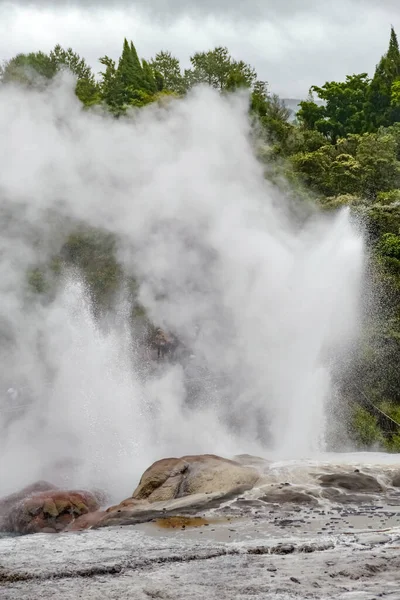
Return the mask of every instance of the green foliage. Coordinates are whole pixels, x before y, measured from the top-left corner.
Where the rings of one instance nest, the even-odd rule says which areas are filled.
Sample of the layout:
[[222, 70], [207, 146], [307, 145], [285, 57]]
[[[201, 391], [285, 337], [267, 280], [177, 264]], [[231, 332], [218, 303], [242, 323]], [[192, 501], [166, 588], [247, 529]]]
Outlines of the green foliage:
[[314, 190], [327, 195], [332, 195], [332, 190], [330, 184], [330, 169], [333, 161], [334, 149], [330, 146], [326, 145], [313, 152], [301, 152], [292, 156], [290, 160], [293, 171], [301, 177], [304, 184]]
[[400, 235], [396, 235], [392, 233], [385, 233], [381, 238], [379, 245], [379, 250], [382, 256], [394, 258], [400, 261]]
[[99, 60], [107, 68], [101, 74], [100, 95], [101, 99], [109, 108], [111, 112], [117, 116], [124, 114], [129, 107], [142, 107], [158, 99], [158, 94], [164, 89], [164, 79], [161, 73], [157, 71], [145, 60], [140, 61], [134, 44], [125, 39], [121, 56], [117, 67], [115, 62], [106, 55]]
[[46, 277], [44, 269], [38, 268], [34, 268], [28, 272], [28, 284], [30, 288], [34, 293], [39, 294], [44, 294], [48, 289], [48, 282], [46, 281]]
[[354, 440], [358, 446], [364, 449], [373, 446], [383, 447], [385, 443], [385, 439], [378, 424], [376, 416], [371, 415], [367, 410], [356, 404], [353, 408], [351, 422], [351, 430], [353, 433]]
[[184, 78], [182, 74], [179, 60], [168, 51], [161, 51], [155, 55], [155, 57], [151, 59], [149, 64], [153, 71], [157, 82], [158, 82], [157, 88], [160, 92], [164, 89], [180, 94], [185, 94], [187, 87]]
[[388, 51], [381, 59], [376, 68], [375, 73], [370, 86], [368, 100], [367, 112], [370, 123], [370, 128], [375, 129], [381, 126], [387, 126], [393, 123], [398, 112], [396, 103], [393, 107], [392, 101], [393, 99], [393, 90], [395, 93], [394, 100], [396, 100], [396, 92], [397, 86], [394, 85], [400, 76], [400, 56], [399, 47], [396, 34], [392, 26]]
[[60, 258], [64, 264], [78, 268], [84, 276], [94, 300], [97, 306], [108, 306], [122, 283], [122, 270], [115, 257], [115, 240], [112, 235], [102, 231], [82, 229], [69, 236], [60, 253]]
[[305, 183], [320, 193], [329, 196], [340, 194], [354, 194], [359, 195], [367, 199], [374, 200], [380, 192], [387, 191], [400, 185], [400, 163], [397, 158], [397, 141], [389, 130], [383, 130], [376, 133], [354, 134], [345, 139], [340, 139], [334, 144], [326, 144], [311, 152], [303, 151], [293, 155], [290, 159], [294, 169], [303, 179]]
[[86, 63], [85, 59], [81, 57], [70, 48], [66, 50], [59, 45], [56, 45], [54, 49], [50, 52], [49, 57], [52, 63], [55, 67], [57, 72], [65, 68], [72, 72], [80, 80], [87, 80], [94, 83], [94, 76], [91, 67]]
[[143, 87], [151, 94], [155, 94], [157, 91], [157, 85], [154, 73], [149, 64], [143, 58], [142, 62], [143, 74]]
[[81, 57], [70, 48], [66, 50], [57, 44], [54, 49], [48, 55], [42, 52], [26, 54], [20, 54], [4, 64], [0, 71], [0, 76], [2, 83], [7, 83], [14, 82], [30, 86], [41, 86], [48, 82], [59, 72], [63, 70], [67, 70], [77, 77], [76, 93], [78, 97], [84, 105], [89, 106], [98, 103], [100, 99], [99, 88], [96, 82], [90, 66], [86, 63], [85, 59]]
[[325, 111], [324, 107], [315, 103], [312, 98], [310, 93], [310, 99], [303, 101], [299, 102], [300, 108], [296, 116], [300, 123], [305, 129], [316, 130], [318, 131], [318, 123], [324, 120], [324, 115]]
[[227, 90], [235, 88], [239, 85], [242, 87], [251, 87], [256, 79], [256, 72], [251, 66], [241, 61], [234, 60], [226, 47], [218, 47], [207, 52], [199, 52], [194, 54], [190, 59], [192, 68], [185, 71], [185, 79], [187, 88], [199, 84], [207, 84], [219, 90]]
[[57, 70], [56, 66], [50, 56], [42, 52], [33, 52], [28, 54], [19, 54], [10, 60], [4, 63], [0, 69], [0, 77], [2, 83], [8, 83], [13, 82], [28, 85], [37, 85], [43, 83], [44, 80], [49, 80], [56, 74]]
[[396, 141], [392, 135], [378, 132], [377, 134], [364, 134], [359, 140], [356, 156], [361, 168], [361, 177], [360, 184], [361, 192], [368, 197], [375, 197], [378, 191], [386, 191], [400, 184], [400, 165], [397, 159], [396, 152]]
[[365, 130], [365, 118], [364, 113], [366, 96], [369, 86], [369, 80], [366, 72], [358, 75], [347, 76], [345, 82], [327, 82], [321, 87], [314, 86], [310, 89], [317, 94], [320, 99], [324, 101], [324, 105], [311, 107], [310, 103], [301, 103], [303, 111], [298, 116], [313, 121], [313, 127], [322, 133], [334, 143], [339, 138], [350, 134], [361, 133]]

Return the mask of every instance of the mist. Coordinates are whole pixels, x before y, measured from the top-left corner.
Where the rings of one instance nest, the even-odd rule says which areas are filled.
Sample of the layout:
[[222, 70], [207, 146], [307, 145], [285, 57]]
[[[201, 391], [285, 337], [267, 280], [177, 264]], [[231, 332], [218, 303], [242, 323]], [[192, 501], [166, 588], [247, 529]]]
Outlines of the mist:
[[[254, 157], [247, 95], [222, 96], [208, 88], [196, 88], [186, 97], [161, 106], [150, 106], [117, 120], [98, 111], [84, 111], [74, 93], [74, 81], [64, 74], [43, 91], [10, 85], [0, 87], [0, 192], [2, 218], [0, 228], [0, 327], [1, 339], [0, 410], [0, 496], [42, 477], [73, 486], [99, 486], [119, 498], [131, 493], [144, 469], [160, 457], [207, 452], [230, 456], [244, 452], [261, 453], [271, 449], [285, 457], [309, 456], [325, 450], [326, 410], [334, 394], [333, 374], [338, 360], [349, 352], [358, 334], [365, 242], [346, 209], [333, 216], [315, 214], [304, 220], [292, 217], [287, 200], [264, 176], [263, 167]], [[31, 298], [27, 289], [27, 270], [50, 260], [77, 222], [108, 231], [117, 238], [117, 255], [126, 275], [136, 277], [139, 299], [151, 321], [183, 338], [191, 354], [184, 364], [163, 362], [145, 369], [139, 331], [131, 326], [127, 296], [123, 288], [106, 320], [96, 317], [81, 273], [66, 270], [54, 296], [46, 301]], [[4, 395], [10, 385], [30, 389], [30, 404], [13, 418]], [[194, 401], [187, 392], [191, 379], [201, 382]]]

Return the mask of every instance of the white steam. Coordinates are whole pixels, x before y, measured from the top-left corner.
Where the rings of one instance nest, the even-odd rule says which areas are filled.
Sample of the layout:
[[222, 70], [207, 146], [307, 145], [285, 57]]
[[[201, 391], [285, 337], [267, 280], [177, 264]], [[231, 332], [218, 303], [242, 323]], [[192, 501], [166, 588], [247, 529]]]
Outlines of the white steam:
[[[142, 470], [161, 456], [201, 452], [226, 453], [255, 452], [271, 446], [292, 457], [323, 450], [325, 407], [332, 393], [331, 368], [338, 355], [348, 349], [357, 331], [359, 297], [364, 244], [345, 210], [335, 218], [315, 217], [300, 225], [291, 220], [285, 199], [266, 180], [252, 150], [246, 98], [239, 96], [224, 98], [210, 89], [199, 89], [183, 100], [140, 110], [133, 119], [114, 119], [82, 110], [73, 92], [73, 82], [64, 77], [43, 93], [6, 86], [0, 87], [0, 199], [3, 207], [0, 237], [0, 324], [1, 342], [0, 409], [0, 493], [6, 493], [39, 477], [65, 478], [69, 485], [104, 486], [119, 498], [131, 492]], [[106, 326], [96, 322], [80, 276], [68, 274], [57, 296], [46, 305], [26, 301], [26, 269], [46, 261], [61, 243], [72, 219], [113, 232], [118, 238], [118, 257], [127, 275], [134, 275], [140, 283], [140, 299], [152, 320], [184, 338], [193, 356], [189, 363], [145, 369], [139, 338], [129, 326], [128, 312], [122, 296]], [[31, 404], [22, 416], [10, 418], [5, 393], [10, 385], [29, 387]], [[195, 400], [187, 397], [193, 379], [201, 384]]]

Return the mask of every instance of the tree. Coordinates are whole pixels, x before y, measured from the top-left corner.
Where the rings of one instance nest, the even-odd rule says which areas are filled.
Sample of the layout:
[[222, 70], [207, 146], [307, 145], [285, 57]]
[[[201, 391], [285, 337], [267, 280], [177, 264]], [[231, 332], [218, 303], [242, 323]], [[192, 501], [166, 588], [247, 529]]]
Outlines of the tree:
[[54, 77], [57, 71], [57, 67], [49, 55], [39, 51], [26, 54], [19, 54], [3, 64], [0, 69], [0, 77], [2, 83], [17, 82], [26, 85], [36, 85], [41, 84]]
[[115, 61], [108, 56], [104, 56], [99, 59], [99, 62], [106, 67], [105, 71], [100, 73], [101, 80], [100, 87], [100, 95], [102, 100], [108, 105], [112, 112], [119, 113], [123, 104], [123, 100], [119, 83], [116, 76], [117, 70]]
[[325, 113], [325, 108], [315, 103], [313, 99], [311, 98], [307, 100], [299, 102], [300, 108], [296, 116], [300, 123], [303, 128], [311, 130], [318, 129], [317, 125], [320, 121], [324, 119]]
[[366, 73], [357, 75], [347, 76], [345, 82], [327, 82], [322, 87], [312, 86], [311, 91], [317, 93], [318, 97], [325, 102], [321, 107], [311, 101], [301, 102], [301, 108], [298, 114], [300, 121], [308, 128], [314, 128], [321, 132], [330, 140], [335, 143], [338, 138], [351, 134], [361, 133], [366, 130], [364, 113], [366, 98], [370, 82]]
[[157, 85], [153, 70], [152, 69], [149, 64], [146, 60], [142, 59], [143, 79], [143, 87], [151, 94], [156, 93], [157, 89]]
[[[184, 94], [186, 90], [186, 85], [185, 80], [182, 74], [179, 60], [168, 51], [161, 51], [151, 59], [149, 64], [153, 71], [157, 80], [159, 74], [162, 78], [163, 84], [161, 89], [172, 91], [178, 94]], [[158, 89], [160, 89], [160, 85], [158, 83]]]
[[373, 131], [382, 126], [387, 126], [393, 123], [398, 112], [393, 110], [393, 92], [393, 86], [400, 77], [400, 52], [397, 37], [393, 27], [392, 26], [388, 51], [381, 59], [376, 68], [375, 73], [370, 86], [367, 109], [369, 124], [369, 130]]
[[331, 167], [335, 157], [335, 150], [331, 145], [326, 145], [313, 152], [301, 152], [291, 157], [290, 162], [295, 173], [299, 175], [304, 184], [312, 189], [328, 196], [333, 194], [330, 177]]
[[136, 48], [134, 47], [133, 43], [129, 44], [126, 38], [125, 38], [122, 52], [116, 72], [116, 83], [120, 91], [120, 99], [124, 105], [130, 104], [134, 96], [136, 90], [144, 89], [145, 83], [143, 69], [137, 54]]
[[100, 101], [100, 89], [90, 66], [86, 63], [85, 59], [81, 57], [70, 48], [66, 50], [57, 44], [50, 53], [49, 57], [54, 65], [57, 72], [66, 69], [72, 73], [77, 77], [76, 94], [81, 101], [85, 106], [89, 106], [96, 104]]
[[97, 103], [100, 99], [100, 90], [90, 66], [76, 53], [70, 48], [64, 50], [60, 45], [56, 45], [54, 49], [48, 55], [42, 52], [26, 54], [20, 54], [4, 64], [0, 71], [1, 81], [5, 83], [12, 81], [27, 85], [42, 85], [47, 83], [59, 72], [66, 69], [73, 73], [77, 77], [76, 94], [85, 105], [91, 105]]
[[356, 153], [356, 157], [360, 165], [360, 191], [368, 198], [375, 198], [379, 191], [386, 191], [390, 189], [399, 187], [400, 181], [400, 165], [396, 155], [396, 141], [394, 137], [387, 133], [369, 133], [361, 136]]
[[241, 61], [234, 60], [226, 47], [218, 47], [207, 52], [199, 52], [194, 54], [190, 59], [192, 65], [191, 69], [185, 71], [185, 77], [187, 88], [202, 83], [207, 84], [222, 91], [228, 88], [233, 88], [240, 82], [240, 86], [251, 87], [256, 79], [256, 72], [251, 66]]
[[59, 45], [56, 45], [54, 49], [50, 52], [49, 57], [52, 62], [55, 66], [56, 70], [59, 71], [66, 67], [70, 71], [79, 79], [94, 80], [94, 75], [90, 66], [86, 63], [85, 59], [81, 57], [70, 48], [66, 50]]
[[107, 56], [102, 57], [100, 61], [106, 68], [105, 72], [101, 72], [101, 97], [106, 103], [114, 114], [117, 115], [124, 113], [129, 106], [135, 106], [140, 107], [154, 100], [155, 96], [161, 85], [160, 80], [156, 80], [153, 70], [145, 60], [140, 61], [134, 44], [125, 38], [122, 53], [117, 66], [115, 62]]

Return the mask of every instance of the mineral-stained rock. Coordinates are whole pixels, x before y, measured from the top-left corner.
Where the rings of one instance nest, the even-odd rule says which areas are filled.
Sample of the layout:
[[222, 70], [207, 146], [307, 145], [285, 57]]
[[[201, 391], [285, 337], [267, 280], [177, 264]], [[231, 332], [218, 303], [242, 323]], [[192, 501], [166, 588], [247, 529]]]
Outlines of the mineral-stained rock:
[[101, 527], [130, 525], [152, 521], [162, 518], [167, 518], [175, 516], [180, 516], [197, 515], [203, 511], [217, 507], [241, 494], [245, 491], [242, 486], [231, 490], [226, 493], [221, 492], [207, 493], [200, 493], [187, 496], [166, 501], [152, 502], [145, 502], [133, 504], [128, 504], [124, 503], [107, 510], [103, 517], [94, 527]]
[[383, 489], [379, 482], [373, 477], [360, 472], [354, 472], [352, 473], [338, 473], [321, 475], [319, 479], [323, 487], [329, 487], [340, 488], [356, 492], [361, 492], [378, 493], [383, 491]]
[[24, 489], [17, 493], [0, 500], [0, 507], [2, 519], [1, 526], [3, 530], [23, 534], [43, 532], [58, 532], [63, 530], [80, 516], [95, 511], [99, 509], [99, 503], [95, 495], [86, 491], [59, 490], [46, 482], [39, 482]]
[[259, 472], [251, 467], [246, 467], [236, 462], [213, 455], [199, 455], [195, 456], [185, 456], [181, 458], [169, 458], [158, 461], [149, 467], [143, 475], [138, 486], [133, 494], [133, 499], [146, 499], [151, 502], [165, 501], [194, 494], [219, 492], [226, 493], [239, 487], [251, 489], [259, 478]]
[[8, 529], [8, 516], [12, 508], [13, 508], [20, 502], [33, 494], [57, 489], [54, 485], [45, 481], [39, 481], [24, 488], [18, 492], [9, 495], [0, 499], [0, 532]]

